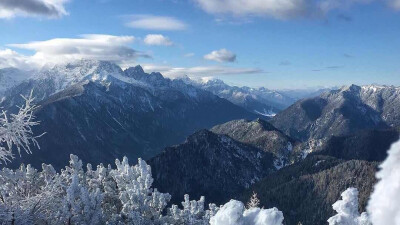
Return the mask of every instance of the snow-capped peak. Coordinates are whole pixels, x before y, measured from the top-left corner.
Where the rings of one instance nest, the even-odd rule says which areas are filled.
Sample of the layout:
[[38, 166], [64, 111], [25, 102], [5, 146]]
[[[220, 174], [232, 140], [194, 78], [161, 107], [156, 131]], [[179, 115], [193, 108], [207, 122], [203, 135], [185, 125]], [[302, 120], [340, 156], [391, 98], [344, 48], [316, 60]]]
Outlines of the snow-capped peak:
[[32, 72], [30, 71], [24, 71], [14, 68], [3, 68], [5, 69], [0, 69], [0, 95], [6, 90], [21, 83], [22, 81], [27, 79], [31, 76]]

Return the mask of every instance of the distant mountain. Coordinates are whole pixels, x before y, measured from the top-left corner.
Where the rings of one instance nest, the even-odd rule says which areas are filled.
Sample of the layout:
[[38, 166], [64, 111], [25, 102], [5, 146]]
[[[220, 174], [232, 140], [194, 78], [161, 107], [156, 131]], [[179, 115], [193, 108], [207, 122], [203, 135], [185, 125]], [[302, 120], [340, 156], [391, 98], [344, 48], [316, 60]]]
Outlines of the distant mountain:
[[283, 89], [277, 90], [278, 92], [295, 100], [295, 101], [300, 100], [306, 98], [310, 98], [318, 96], [323, 93], [326, 92], [328, 92], [334, 90], [341, 89], [336, 87], [332, 87], [330, 88], [315, 88], [295, 89]]
[[252, 121], [244, 120], [236, 120], [228, 122], [224, 124], [218, 125], [212, 128], [211, 131], [215, 133], [220, 134], [226, 135], [238, 141], [249, 145], [259, 149], [265, 152], [273, 153], [274, 159], [274, 163], [277, 169], [279, 169], [291, 163], [293, 153], [296, 147], [299, 143], [293, 139], [289, 137], [277, 129], [267, 122], [260, 119]]
[[400, 125], [400, 88], [388, 86], [361, 86], [351, 85], [340, 89], [324, 93], [317, 97], [301, 100], [275, 116], [271, 121], [274, 126], [283, 131], [290, 136], [303, 141], [315, 142], [318, 146], [332, 136], [342, 136], [351, 134], [364, 129], [377, 129]]
[[286, 108], [297, 100], [286, 96], [276, 91], [265, 89], [267, 88], [257, 88], [230, 86], [225, 83], [221, 80], [217, 79], [213, 79], [205, 81], [195, 81], [186, 77], [181, 80], [203, 89], [211, 92], [220, 97], [228, 100], [235, 104], [240, 106], [248, 110], [248, 111], [256, 113], [263, 116], [269, 117], [273, 116], [277, 113]]
[[265, 176], [275, 170], [272, 154], [239, 142], [232, 139], [224, 135], [216, 134], [207, 130], [202, 130], [192, 135], [182, 144], [167, 148], [159, 155], [148, 161], [149, 165], [151, 165], [154, 179], [154, 186], [161, 191], [170, 193], [173, 197], [172, 202], [178, 203], [182, 196], [186, 193], [195, 199], [201, 196], [206, 196], [206, 200], [220, 204], [227, 201]]
[[31, 74], [30, 73], [32, 72], [24, 71], [14, 68], [3, 68], [5, 69], [0, 69], [0, 103], [3, 95], [4, 95], [5, 91], [20, 84], [21, 82], [29, 78]]
[[35, 114], [42, 124], [34, 129], [35, 134], [48, 133], [39, 140], [41, 150], [35, 150], [32, 155], [26, 155], [13, 161], [13, 167], [22, 162], [29, 163], [39, 167], [41, 163], [50, 163], [59, 169], [67, 160], [71, 153], [79, 156], [84, 162], [108, 164], [125, 155], [131, 158], [143, 157], [147, 159], [155, 155], [167, 146], [182, 142], [188, 135], [200, 129], [206, 128], [235, 119], [245, 118], [254, 119], [256, 115], [210, 93], [187, 84], [179, 80], [168, 80], [158, 73], [146, 74], [140, 66], [123, 70], [113, 63], [98, 61], [83, 60], [39, 71], [32, 78], [9, 90], [2, 104], [6, 109], [12, 109], [15, 104], [21, 103], [20, 94], [26, 94], [33, 89], [40, 109]]

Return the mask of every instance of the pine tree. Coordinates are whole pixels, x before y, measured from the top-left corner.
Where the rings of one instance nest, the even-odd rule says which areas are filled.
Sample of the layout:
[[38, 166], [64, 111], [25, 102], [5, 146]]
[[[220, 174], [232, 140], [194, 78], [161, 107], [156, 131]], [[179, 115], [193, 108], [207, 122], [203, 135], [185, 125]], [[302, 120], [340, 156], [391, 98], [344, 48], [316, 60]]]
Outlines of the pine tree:
[[260, 200], [258, 198], [257, 193], [253, 192], [253, 193], [248, 203], [247, 204], [247, 209], [255, 208], [259, 207], [260, 203]]

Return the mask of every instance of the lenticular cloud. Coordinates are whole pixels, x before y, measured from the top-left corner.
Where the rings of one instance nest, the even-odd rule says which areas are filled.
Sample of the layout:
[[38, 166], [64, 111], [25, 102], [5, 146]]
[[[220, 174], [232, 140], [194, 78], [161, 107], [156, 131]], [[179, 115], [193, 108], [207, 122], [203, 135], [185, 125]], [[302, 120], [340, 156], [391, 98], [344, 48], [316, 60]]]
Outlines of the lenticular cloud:
[[376, 175], [379, 180], [375, 187], [367, 208], [368, 212], [369, 212], [372, 224], [377, 225], [400, 225], [400, 155], [400, 142], [396, 142], [398, 143], [393, 144], [391, 148], [388, 153], [388, 157], [380, 166], [380, 170]]

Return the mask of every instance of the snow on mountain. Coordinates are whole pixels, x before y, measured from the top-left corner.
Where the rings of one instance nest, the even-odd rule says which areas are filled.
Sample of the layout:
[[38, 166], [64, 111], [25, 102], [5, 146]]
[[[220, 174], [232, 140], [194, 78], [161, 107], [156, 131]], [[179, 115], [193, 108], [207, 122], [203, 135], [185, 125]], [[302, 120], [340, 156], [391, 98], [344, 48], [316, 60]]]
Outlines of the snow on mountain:
[[60, 64], [53, 66], [55, 67], [41, 69], [41, 70], [36, 72], [32, 79], [37, 80], [53, 80], [55, 88], [54, 93], [64, 90], [65, 88], [80, 82], [87, 80], [101, 82], [107, 82], [110, 76], [126, 83], [139, 85], [148, 86], [147, 84], [143, 83], [125, 75], [124, 71], [117, 65], [113, 63], [105, 61], [91, 60], [76, 60], [78, 61], [71, 62], [64, 64]]
[[0, 97], [3, 95], [5, 91], [19, 84], [23, 81], [29, 78], [31, 74], [31, 71], [24, 71], [14, 68], [3, 68], [5, 69], [0, 69]]
[[363, 86], [352, 85], [336, 90], [323, 93], [317, 97], [305, 99], [299, 101], [274, 117], [271, 122], [274, 126], [283, 131], [288, 135], [311, 145], [318, 143], [315, 148], [321, 147], [324, 142], [333, 136], [339, 136], [348, 135], [364, 129], [375, 129], [392, 127], [396, 127], [400, 125], [400, 116], [399, 112], [400, 104], [400, 90], [398, 87], [373, 85]]
[[160, 152], [163, 148], [183, 141], [185, 137], [200, 129], [206, 128], [235, 119], [247, 118], [252, 120], [257, 116], [244, 109], [216, 96], [211, 93], [187, 84], [180, 80], [172, 80], [165, 78], [159, 73], [145, 74], [140, 66], [123, 70], [113, 63], [99, 61], [83, 60], [75, 62], [44, 69], [37, 72], [35, 76], [8, 90], [4, 100], [0, 105], [7, 109], [13, 110], [15, 105], [21, 105], [21, 99], [20, 94], [27, 94], [33, 89], [39, 109], [35, 112], [38, 120], [42, 121], [40, 126], [35, 127], [35, 133], [48, 132], [45, 136], [39, 140], [41, 150], [17, 159], [13, 162], [16, 167], [20, 162], [29, 163], [39, 166], [42, 162], [51, 163], [56, 167], [61, 166], [71, 153], [77, 155], [86, 162], [97, 163], [112, 163], [112, 159], [126, 156], [133, 158], [149, 158]]
[[309, 98], [316, 97], [325, 92], [328, 92], [334, 90], [340, 89], [340, 87], [316, 87], [314, 88], [294, 89], [283, 89], [277, 90], [278, 92], [295, 100], [296, 101], [306, 98]]
[[222, 98], [224, 98], [239, 106], [243, 107], [249, 111], [253, 112], [266, 117], [271, 117], [280, 111], [284, 109], [296, 101], [276, 91], [263, 88], [257, 88], [230, 86], [223, 82], [222, 80], [216, 79], [193, 80], [187, 77], [181, 78], [181, 80], [187, 83], [211, 92], [217, 95]]
[[155, 179], [155, 186], [162, 191], [167, 191], [173, 196], [172, 202], [177, 203], [180, 199], [174, 196], [179, 196], [183, 193], [187, 193], [194, 197], [207, 196], [207, 200], [219, 204], [228, 200], [233, 196], [256, 182], [271, 172], [275, 171], [272, 154], [242, 143], [235, 140], [225, 135], [217, 134], [207, 130], [201, 130], [188, 137], [184, 143], [171, 147], [167, 148], [160, 154], [148, 161], [152, 168], [153, 176]]
[[247, 144], [254, 147], [266, 152], [273, 154], [274, 158], [274, 164], [277, 169], [279, 169], [290, 164], [291, 164], [292, 155], [294, 152], [294, 148], [298, 143], [294, 140], [283, 133], [264, 120], [258, 119], [253, 121], [241, 120], [237, 120], [228, 122], [224, 124], [218, 125], [212, 128], [211, 131], [220, 134], [226, 135], [232, 138], [237, 141]]

